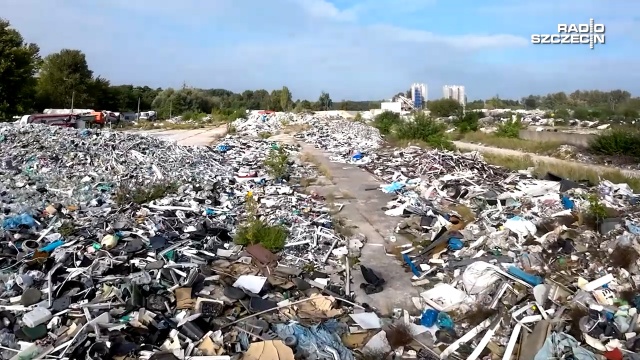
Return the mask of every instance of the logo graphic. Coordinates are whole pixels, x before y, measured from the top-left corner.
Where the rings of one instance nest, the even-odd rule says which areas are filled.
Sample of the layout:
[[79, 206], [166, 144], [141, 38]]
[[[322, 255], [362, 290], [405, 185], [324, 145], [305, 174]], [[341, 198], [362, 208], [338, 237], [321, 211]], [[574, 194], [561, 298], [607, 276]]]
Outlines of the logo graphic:
[[590, 49], [594, 49], [595, 44], [605, 44], [605, 25], [596, 23], [594, 19], [590, 19], [588, 24], [557, 24], [557, 34], [531, 34], [531, 40], [532, 44], [588, 44]]

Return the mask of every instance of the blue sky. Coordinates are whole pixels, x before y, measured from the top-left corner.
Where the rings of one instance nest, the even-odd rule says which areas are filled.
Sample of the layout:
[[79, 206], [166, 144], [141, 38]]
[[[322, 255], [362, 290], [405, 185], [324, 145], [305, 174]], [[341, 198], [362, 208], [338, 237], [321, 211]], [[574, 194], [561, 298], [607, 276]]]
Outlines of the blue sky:
[[[67, 47], [84, 50], [93, 71], [117, 84], [130, 83], [155, 87], [179, 87], [185, 82], [192, 87], [225, 88], [235, 91], [263, 88], [269, 90], [287, 85], [296, 98], [316, 99], [323, 90], [329, 92], [335, 101], [343, 99], [363, 100], [387, 98], [417, 82], [427, 83], [430, 99], [442, 97], [442, 85], [465, 85], [469, 100], [497, 95], [503, 98], [518, 98], [526, 95], [580, 89], [625, 89], [640, 96], [640, 1], [602, 0], [486, 0], [482, 1], [460, 0], [243, 0], [0, 0], [1, 16], [9, 19], [28, 41], [39, 43], [44, 55]], [[530, 45], [531, 33], [554, 33], [558, 23], [586, 23], [590, 17], [606, 26], [606, 44], [590, 50], [587, 45]]]

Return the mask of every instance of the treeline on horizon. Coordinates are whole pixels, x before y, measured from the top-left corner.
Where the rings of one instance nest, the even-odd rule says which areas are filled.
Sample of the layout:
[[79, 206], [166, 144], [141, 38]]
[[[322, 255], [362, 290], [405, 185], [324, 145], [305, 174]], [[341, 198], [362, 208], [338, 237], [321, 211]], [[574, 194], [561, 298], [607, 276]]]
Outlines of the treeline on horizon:
[[[81, 108], [124, 112], [142, 110], [155, 110], [161, 118], [189, 113], [238, 113], [245, 109], [260, 109], [278, 111], [303, 111], [336, 110], [363, 111], [380, 108], [382, 100], [362, 101], [341, 100], [333, 101], [329, 93], [322, 91], [317, 100], [294, 99], [293, 94], [286, 86], [275, 90], [248, 90], [238, 93], [224, 89], [199, 89], [183, 85], [180, 89], [127, 85], [112, 85], [109, 80], [95, 74], [90, 68], [85, 55], [81, 50], [65, 49], [42, 58], [38, 45], [25, 42], [19, 31], [11, 27], [8, 21], [0, 19], [0, 54], [6, 54], [0, 57], [0, 119], [9, 119], [14, 116], [41, 111], [46, 108]], [[640, 99], [623, 90], [603, 91], [595, 90], [579, 91], [568, 94], [561, 92], [545, 95], [532, 95], [519, 99], [503, 99], [498, 96], [485, 100], [475, 100], [467, 103], [466, 109], [494, 109], [501, 108], [522, 109], [569, 110], [586, 109], [608, 116], [629, 110], [640, 111]]]

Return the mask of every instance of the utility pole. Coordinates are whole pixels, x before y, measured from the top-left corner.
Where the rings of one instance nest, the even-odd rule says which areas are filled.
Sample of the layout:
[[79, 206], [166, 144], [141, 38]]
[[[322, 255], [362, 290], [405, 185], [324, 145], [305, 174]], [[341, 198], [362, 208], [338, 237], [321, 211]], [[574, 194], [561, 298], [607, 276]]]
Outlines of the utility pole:
[[140, 96], [138, 99], [137, 112], [137, 118], [139, 122], [140, 116], [140, 98], [141, 100]]
[[74, 103], [75, 91], [72, 91], [71, 107], [71, 113], [73, 113], [74, 107]]
[[172, 117], [172, 101], [170, 101], [169, 116], [170, 120]]

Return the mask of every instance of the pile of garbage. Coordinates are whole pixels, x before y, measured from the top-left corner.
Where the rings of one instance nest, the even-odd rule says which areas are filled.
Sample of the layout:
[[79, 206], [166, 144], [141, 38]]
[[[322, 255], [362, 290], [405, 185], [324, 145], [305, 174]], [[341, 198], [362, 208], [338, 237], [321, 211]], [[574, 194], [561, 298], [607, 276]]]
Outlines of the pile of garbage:
[[[186, 147], [148, 136], [107, 131], [75, 130], [37, 125], [0, 125], [0, 313], [0, 357], [8, 359], [200, 359], [204, 360], [381, 359], [570, 359], [639, 359], [638, 310], [640, 306], [640, 222], [639, 197], [624, 184], [574, 182], [550, 173], [539, 179], [526, 170], [511, 172], [484, 162], [480, 153], [461, 154], [410, 147], [403, 149], [385, 147], [378, 131], [361, 123], [303, 115], [258, 114], [235, 122], [238, 132], [209, 147]], [[357, 234], [347, 237], [336, 232], [335, 206], [301, 186], [302, 179], [317, 178], [314, 168], [297, 160], [300, 148], [258, 139], [261, 132], [275, 132], [291, 123], [306, 125], [296, 137], [331, 153], [333, 161], [359, 166], [379, 180], [381, 192], [395, 195], [381, 211], [398, 219], [390, 254], [406, 272], [414, 289], [410, 304], [391, 309], [376, 309], [354, 297], [354, 288], [362, 287], [368, 295], [387, 297], [385, 275], [375, 272], [376, 264], [359, 264], [358, 255], [366, 239]], [[362, 275], [363, 284], [354, 283], [355, 274]]]
[[[394, 149], [385, 148], [363, 152], [357, 150], [369, 146], [364, 138], [362, 147], [357, 141], [360, 130], [345, 134], [346, 129], [329, 121], [298, 136], [333, 153], [334, 161], [359, 165], [380, 179], [380, 191], [397, 195], [385, 208], [386, 215], [402, 217], [394, 233], [409, 240], [396, 246], [399, 261], [408, 273], [415, 287], [427, 289], [411, 300], [421, 314], [415, 322], [428, 329], [422, 343], [439, 354], [440, 358], [472, 359], [487, 358], [530, 359], [570, 358], [575, 359], [638, 359], [640, 351], [638, 312], [640, 305], [640, 211], [637, 207], [639, 197], [626, 184], [574, 182], [549, 173], [543, 178], [536, 178], [525, 169], [517, 173], [486, 164], [479, 153], [464, 154], [416, 148]], [[380, 342], [379, 349], [391, 350], [388, 343]], [[346, 148], [356, 149], [345, 153]]]
[[237, 134], [245, 136], [259, 136], [262, 134], [275, 134], [288, 126], [293, 126], [301, 124], [306, 124], [314, 119], [313, 115], [305, 114], [299, 114], [275, 112], [255, 111], [248, 114], [246, 118], [240, 118], [231, 123]]
[[293, 160], [298, 149], [261, 140], [228, 136], [212, 147], [185, 147], [147, 136], [108, 131], [76, 130], [38, 125], [0, 126], [0, 225], [0, 318], [0, 355], [6, 359], [48, 358], [65, 359], [294, 359], [294, 352], [303, 358], [354, 358], [338, 337], [349, 327], [345, 323], [331, 320], [363, 307], [349, 300], [351, 291], [341, 276], [343, 259], [363, 245], [335, 233], [330, 208], [321, 197], [305, 194], [296, 187], [296, 179], [313, 176], [310, 169]]

